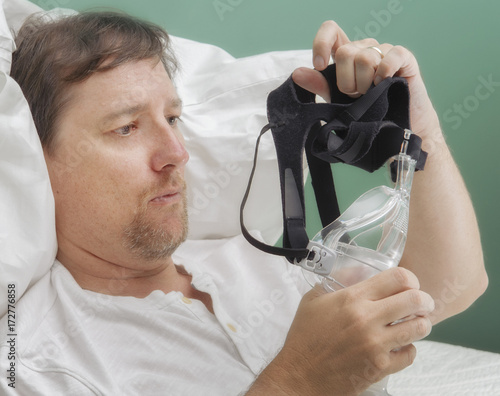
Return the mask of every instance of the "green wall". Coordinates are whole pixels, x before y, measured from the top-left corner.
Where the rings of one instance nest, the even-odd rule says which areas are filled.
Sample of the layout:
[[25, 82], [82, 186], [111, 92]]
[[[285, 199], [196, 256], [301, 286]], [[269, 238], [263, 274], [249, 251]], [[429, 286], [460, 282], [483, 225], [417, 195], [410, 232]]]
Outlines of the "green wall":
[[[499, 229], [500, 173], [496, 160], [500, 144], [499, 116], [500, 112], [500, 29], [498, 25], [500, 2], [492, 0], [387, 0], [308, 0], [163, 0], [91, 0], [87, 1], [67, 0], [39, 0], [35, 2], [47, 9], [57, 6], [82, 10], [98, 6], [118, 8], [162, 25], [172, 34], [221, 46], [235, 56], [240, 57], [266, 51], [309, 48], [317, 28], [325, 19], [335, 19], [351, 38], [373, 36], [381, 42], [400, 44], [412, 50], [418, 59], [431, 97], [440, 116], [447, 140], [468, 186], [478, 215], [490, 282], [489, 290], [467, 311], [436, 326], [429, 338], [500, 353], [500, 269], [498, 264], [500, 253]], [[335, 174], [342, 206], [346, 206], [371, 184], [377, 184], [374, 178], [346, 168], [338, 167]], [[490, 87], [489, 96], [477, 96], [475, 89], [483, 79], [495, 81]], [[314, 233], [319, 227], [316, 213], [311, 209], [308, 214], [309, 232]]]

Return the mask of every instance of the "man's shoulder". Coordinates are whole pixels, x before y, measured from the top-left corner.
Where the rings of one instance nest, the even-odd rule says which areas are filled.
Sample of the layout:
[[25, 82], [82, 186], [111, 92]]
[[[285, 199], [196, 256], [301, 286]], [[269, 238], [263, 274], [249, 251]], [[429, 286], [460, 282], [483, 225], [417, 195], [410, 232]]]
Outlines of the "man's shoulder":
[[[16, 304], [15, 351], [15, 361], [23, 389], [38, 392], [38, 385], [44, 390], [54, 386], [57, 394], [57, 389], [74, 390], [76, 394], [95, 394], [93, 383], [87, 379], [92, 378], [90, 371], [81, 370], [82, 367], [91, 367], [98, 362], [94, 354], [88, 352], [89, 344], [83, 325], [94, 319], [95, 315], [89, 308], [93, 302], [89, 294], [82, 290], [64, 266], [56, 261], [49, 272], [31, 287]], [[9, 338], [0, 340], [0, 351], [9, 349]], [[1, 318], [2, 327], [6, 318]]]
[[[66, 332], [72, 320], [76, 317], [75, 301], [70, 295], [71, 285], [67, 284], [67, 271], [61, 264], [56, 261], [49, 272], [48, 272], [30, 288], [26, 292], [15, 305], [16, 320], [15, 325], [15, 332], [20, 341], [16, 352], [21, 360], [29, 359], [32, 354], [38, 361], [40, 356], [51, 355], [45, 351], [41, 351], [48, 343], [52, 342]], [[6, 339], [1, 339], [0, 346], [5, 346]], [[8, 318], [4, 316], [0, 321], [3, 325]], [[62, 290], [58, 285], [65, 284]]]

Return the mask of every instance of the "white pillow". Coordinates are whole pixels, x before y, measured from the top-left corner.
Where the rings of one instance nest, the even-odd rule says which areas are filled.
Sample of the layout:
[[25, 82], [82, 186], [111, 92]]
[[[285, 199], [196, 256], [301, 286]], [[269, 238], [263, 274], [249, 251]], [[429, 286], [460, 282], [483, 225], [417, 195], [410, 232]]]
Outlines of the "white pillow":
[[14, 45], [9, 29], [3, 9], [3, 0], [0, 0], [1, 9], [0, 12], [0, 71], [4, 73], [8, 73], [10, 69], [11, 61], [11, 54], [14, 48]]
[[44, 274], [53, 263], [57, 249], [55, 229], [54, 204], [47, 171], [39, 139], [34, 126], [28, 106], [18, 85], [9, 77], [11, 52], [14, 47], [11, 35], [5, 20], [3, 0], [0, 0], [2, 6], [0, 10], [0, 317], [7, 311], [7, 286], [15, 284], [16, 300], [20, 298], [24, 291]]
[[[269, 92], [281, 84], [297, 66], [310, 65], [311, 51], [275, 52], [236, 60], [220, 48], [179, 38], [173, 37], [173, 46], [181, 67], [175, 82], [184, 104], [182, 130], [190, 156], [186, 171], [190, 225], [189, 239], [216, 239], [240, 234], [239, 209], [252, 165], [255, 142], [259, 132], [266, 123], [266, 99]], [[17, 29], [24, 18], [38, 8], [31, 3], [21, 0], [0, 0], [2, 5], [0, 13], [0, 66], [2, 71], [0, 78], [0, 317], [5, 313], [6, 285], [16, 283], [17, 298], [51, 267], [56, 253], [56, 237], [54, 227], [54, 204], [42, 151], [27, 105], [18, 86], [8, 75], [13, 44], [4, 16], [4, 8], [8, 14], [7, 21], [12, 29]], [[271, 139], [268, 135], [261, 143], [258, 168], [245, 214], [246, 227], [258, 229], [267, 243], [274, 243], [281, 234], [281, 207], [275, 149]]]
[[[267, 95], [287, 78], [296, 67], [309, 65], [311, 57], [310, 51], [297, 51], [277, 52], [236, 59], [217, 47], [174, 37], [173, 44], [182, 69], [176, 79], [179, 94], [184, 104], [182, 130], [191, 157], [186, 169], [186, 177], [188, 188], [190, 228], [189, 237], [193, 239], [220, 238], [240, 234], [239, 209], [253, 163], [254, 148], [260, 130], [267, 124], [266, 107]], [[275, 243], [282, 232], [281, 198], [275, 149], [270, 132], [262, 139], [259, 149], [259, 161], [245, 213], [245, 223], [248, 229], [259, 229], [267, 243]]]

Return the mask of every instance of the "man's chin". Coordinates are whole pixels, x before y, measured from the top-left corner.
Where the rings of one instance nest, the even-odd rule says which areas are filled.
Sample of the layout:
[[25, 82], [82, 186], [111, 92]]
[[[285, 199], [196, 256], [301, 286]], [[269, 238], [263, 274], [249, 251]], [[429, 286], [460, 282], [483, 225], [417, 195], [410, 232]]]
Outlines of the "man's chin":
[[148, 261], [156, 261], [170, 257], [179, 246], [186, 240], [188, 233], [188, 226], [187, 213], [184, 206], [182, 211], [176, 212], [175, 215], [170, 214], [158, 222], [158, 217], [154, 219], [147, 219], [142, 216], [138, 216], [128, 225], [124, 231], [124, 245], [137, 259], [144, 259]]

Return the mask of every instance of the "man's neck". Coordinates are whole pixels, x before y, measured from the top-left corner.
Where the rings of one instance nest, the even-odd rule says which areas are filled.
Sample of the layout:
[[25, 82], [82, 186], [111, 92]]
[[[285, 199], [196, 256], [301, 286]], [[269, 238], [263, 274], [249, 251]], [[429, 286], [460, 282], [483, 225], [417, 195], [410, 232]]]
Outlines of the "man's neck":
[[186, 297], [202, 301], [209, 311], [213, 313], [212, 301], [209, 295], [192, 288], [192, 277], [181, 267], [176, 266], [171, 257], [155, 262], [155, 265], [143, 270], [127, 267], [104, 260], [87, 252], [80, 252], [79, 257], [71, 257], [60, 249], [56, 257], [68, 270], [80, 286], [84, 289], [108, 295], [125, 296], [131, 296], [139, 298], [144, 298], [157, 289], [167, 293], [174, 291], [179, 291]]

